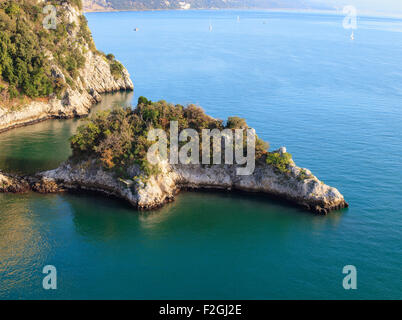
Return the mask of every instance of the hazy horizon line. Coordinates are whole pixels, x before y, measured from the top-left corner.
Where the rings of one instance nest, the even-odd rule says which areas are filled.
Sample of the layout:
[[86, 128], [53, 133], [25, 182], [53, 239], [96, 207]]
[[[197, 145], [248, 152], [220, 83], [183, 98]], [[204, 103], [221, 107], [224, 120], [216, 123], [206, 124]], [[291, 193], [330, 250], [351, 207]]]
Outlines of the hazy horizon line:
[[[97, 13], [120, 12], [141, 12], [164, 11], [229, 11], [262, 11], [281, 12], [304, 13], [322, 13], [342, 16], [344, 15], [343, 11], [335, 8], [331, 9], [319, 9], [297, 8], [269, 8], [247, 7], [242, 8], [200, 8], [182, 9], [178, 8], [164, 9], [120, 9], [98, 10], [88, 10], [82, 9], [83, 13]], [[392, 14], [393, 13], [376, 12], [367, 10], [361, 11], [358, 10], [358, 16], [372, 17], [395, 18], [402, 18], [402, 13], [398, 13]]]

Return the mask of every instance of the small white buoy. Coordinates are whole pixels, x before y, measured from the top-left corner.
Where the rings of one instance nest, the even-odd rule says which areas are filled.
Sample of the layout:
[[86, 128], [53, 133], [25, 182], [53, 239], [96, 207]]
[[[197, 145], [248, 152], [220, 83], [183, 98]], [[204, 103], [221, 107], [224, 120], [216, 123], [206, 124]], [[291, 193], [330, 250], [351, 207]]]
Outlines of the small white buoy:
[[350, 37], [352, 41], [353, 39], [354, 41], [354, 33], [353, 30], [351, 35]]

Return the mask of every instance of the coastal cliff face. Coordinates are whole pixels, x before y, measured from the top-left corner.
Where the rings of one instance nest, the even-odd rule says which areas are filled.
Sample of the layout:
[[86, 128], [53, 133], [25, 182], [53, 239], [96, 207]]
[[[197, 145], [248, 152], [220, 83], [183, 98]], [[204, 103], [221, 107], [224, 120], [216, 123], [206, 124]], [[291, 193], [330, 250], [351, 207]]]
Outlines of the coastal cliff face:
[[[111, 171], [106, 171], [94, 161], [88, 161], [75, 163], [68, 161], [56, 169], [38, 174], [39, 183], [36, 185], [57, 185], [58, 188], [51, 187], [52, 191], [66, 190], [89, 190], [115, 196], [124, 199], [136, 207], [143, 209], [150, 209], [158, 207], [174, 199], [176, 193], [182, 189], [212, 189], [235, 190], [250, 192], [256, 192], [285, 199], [308, 210], [321, 214], [326, 214], [332, 210], [341, 209], [348, 206], [342, 195], [338, 190], [323, 183], [308, 170], [298, 167], [292, 162], [289, 167], [290, 171], [287, 175], [279, 172], [269, 165], [262, 163], [258, 163], [253, 174], [246, 176], [236, 176], [236, 168], [232, 165], [213, 165], [209, 166], [181, 164], [171, 165], [164, 161], [160, 161], [158, 173], [149, 177], [145, 183], [139, 179], [127, 180], [119, 179]], [[138, 166], [131, 166], [127, 172], [132, 176], [140, 177], [141, 171]], [[304, 179], [300, 179], [301, 170], [308, 176]]]
[[[11, 99], [7, 94], [0, 102], [0, 132], [18, 126], [25, 125], [52, 118], [64, 118], [87, 115], [92, 104], [100, 101], [102, 93], [134, 89], [129, 73], [112, 55], [106, 55], [96, 50], [92, 38], [81, 11], [74, 3], [61, 2], [57, 7], [58, 30], [40, 30], [44, 33], [48, 32], [49, 37], [56, 37], [60, 43], [50, 51], [49, 46], [39, 44], [38, 50], [45, 53], [43, 59], [46, 63], [47, 77], [58, 91], [44, 97], [27, 97], [22, 91], [19, 98]], [[81, 58], [78, 67], [74, 59], [75, 52]], [[12, 30], [13, 19], [17, 21], [17, 29], [19, 20], [12, 15], [9, 22]], [[7, 87], [12, 87], [11, 83], [7, 83], [6, 78], [2, 81], [0, 73], [0, 81]], [[43, 7], [42, 1], [38, 1], [38, 9]], [[59, 36], [54, 36], [53, 33], [62, 34]], [[61, 52], [61, 48], [65, 48], [65, 52]]]
[[[324, 184], [308, 170], [298, 167], [284, 147], [269, 153], [269, 144], [259, 138], [253, 129], [249, 128], [244, 118], [228, 117], [226, 122], [208, 116], [200, 107], [193, 105], [184, 106], [170, 104], [165, 101], [152, 102], [144, 97], [139, 97], [136, 109], [117, 109], [90, 119], [86, 125], [80, 127], [71, 139], [72, 157], [56, 169], [40, 173], [33, 177], [26, 178], [32, 190], [43, 193], [70, 190], [90, 190], [122, 198], [140, 209], [152, 209], [174, 199], [176, 193], [182, 189], [212, 189], [235, 190], [260, 193], [285, 199], [306, 209], [321, 214], [348, 206], [343, 197], [338, 190]], [[200, 141], [196, 134], [212, 132], [211, 128], [216, 131], [214, 148], [221, 143], [221, 147], [213, 152], [214, 162], [204, 158], [204, 164], [186, 159], [169, 162], [168, 152], [175, 159], [175, 140], [184, 139], [183, 133], [193, 133], [192, 141], [181, 146], [180, 157], [187, 156], [191, 145], [191, 154], [198, 157], [201, 149], [204, 154], [210, 154], [211, 150], [208, 145], [212, 140]], [[251, 161], [255, 164], [255, 169], [248, 171], [243, 175], [238, 175], [238, 169], [244, 166], [233, 160], [233, 154], [220, 153], [224, 149], [248, 152], [251, 145], [254, 150]], [[154, 146], [150, 140], [155, 141], [150, 134], [152, 128], [158, 128], [160, 144]], [[235, 144], [232, 140], [226, 141], [234, 132], [237, 137]], [[167, 133], [171, 143], [167, 146]], [[247, 139], [243, 134], [247, 128]], [[191, 131], [181, 131], [191, 127]]]

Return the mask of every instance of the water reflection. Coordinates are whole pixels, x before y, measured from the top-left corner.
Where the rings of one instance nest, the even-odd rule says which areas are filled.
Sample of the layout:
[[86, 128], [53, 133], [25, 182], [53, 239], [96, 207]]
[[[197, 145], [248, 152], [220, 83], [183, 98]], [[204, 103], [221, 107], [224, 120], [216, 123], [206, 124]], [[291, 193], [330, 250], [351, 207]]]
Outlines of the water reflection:
[[[41, 268], [47, 264], [54, 264], [63, 269], [63, 276], [68, 276], [60, 295], [76, 289], [67, 286], [74, 284], [78, 288], [82, 277], [87, 278], [78, 271], [85, 265], [84, 270], [97, 273], [101, 280], [104, 273], [119, 271], [127, 267], [129, 276], [139, 280], [131, 272], [132, 268], [145, 274], [163, 262], [171, 264], [172, 270], [181, 267], [187, 270], [185, 265], [206, 264], [211, 254], [223, 264], [230, 260], [239, 265], [247, 265], [247, 259], [263, 260], [265, 265], [277, 265], [289, 247], [297, 246], [300, 240], [310, 238], [313, 246], [321, 246], [319, 239], [326, 239], [329, 230], [338, 223], [340, 214], [323, 217], [317, 217], [298, 209], [262, 197], [250, 195], [206, 192], [181, 192], [176, 200], [155, 211], [138, 211], [123, 201], [98, 195], [84, 194], [40, 195], [35, 194], [19, 195], [0, 195], [0, 281], [0, 297], [18, 297], [18, 291], [34, 297], [44, 296], [40, 284], [42, 279]], [[296, 249], [297, 254], [308, 256], [309, 247]], [[286, 267], [283, 261], [280, 267]], [[97, 281], [95, 276], [91, 281]]]
[[258, 195], [203, 192], [181, 192], [174, 202], [168, 203], [158, 209], [150, 211], [138, 211], [122, 200], [91, 194], [63, 194], [63, 199], [67, 202], [72, 214], [75, 231], [89, 241], [112, 241], [124, 239], [134, 239], [143, 237], [154, 238], [184, 234], [195, 234], [200, 237], [217, 236], [222, 233], [230, 237], [253, 237], [261, 234], [285, 240], [291, 236], [295, 229], [313, 229], [318, 235], [329, 228], [336, 228], [341, 220], [342, 212], [336, 212], [326, 217], [314, 215], [298, 208]]
[[174, 214], [176, 210], [174, 209], [181, 206], [182, 198], [180, 194], [174, 202], [166, 203], [161, 207], [157, 209], [148, 211], [140, 211], [138, 217], [140, 224], [141, 228], [151, 230], [157, 228], [162, 224], [167, 222]]
[[102, 241], [106, 242], [124, 238], [135, 232], [138, 228], [137, 210], [122, 200], [106, 197], [102, 195], [90, 194], [66, 194], [62, 197], [68, 204], [72, 214], [72, 221], [74, 226], [75, 232], [82, 236], [88, 241]]
[[39, 272], [44, 264], [47, 255], [51, 250], [47, 232], [36, 217], [36, 212], [31, 207], [33, 198], [29, 195], [0, 195], [0, 202], [2, 205], [0, 212], [0, 296], [4, 295], [11, 290], [15, 291], [19, 288], [23, 288], [32, 284], [33, 276]]
[[134, 92], [132, 91], [120, 91], [120, 92], [104, 94], [102, 96], [102, 101], [94, 106], [91, 111], [90, 115], [92, 115], [100, 111], [109, 109], [115, 107], [121, 106], [125, 107], [129, 107], [133, 105]]

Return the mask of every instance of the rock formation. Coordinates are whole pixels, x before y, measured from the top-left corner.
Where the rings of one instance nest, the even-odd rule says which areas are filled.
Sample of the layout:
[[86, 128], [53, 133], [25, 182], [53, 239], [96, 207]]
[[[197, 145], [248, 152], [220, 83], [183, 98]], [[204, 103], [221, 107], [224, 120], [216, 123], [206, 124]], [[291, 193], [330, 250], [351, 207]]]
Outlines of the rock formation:
[[2, 173], [0, 170], [0, 192], [5, 193], [23, 193], [28, 192], [31, 188], [27, 180], [23, 178], [13, 175]]
[[[150, 177], [144, 182], [137, 178], [126, 180], [118, 178], [110, 171], [106, 171], [94, 161], [87, 161], [76, 163], [68, 161], [56, 169], [41, 173], [36, 176], [39, 182], [35, 182], [37, 186], [44, 185], [43, 189], [49, 189], [49, 185], [53, 186], [53, 192], [64, 190], [90, 190], [121, 198], [141, 209], [150, 209], [158, 207], [174, 199], [176, 193], [181, 189], [215, 189], [234, 190], [250, 192], [256, 192], [285, 199], [308, 210], [321, 214], [326, 214], [332, 210], [342, 209], [348, 206], [342, 195], [337, 189], [324, 184], [308, 170], [297, 167], [292, 161], [289, 174], [284, 174], [275, 170], [272, 166], [259, 162], [253, 174], [248, 176], [237, 176], [234, 165], [213, 165], [209, 166], [180, 164], [176, 165], [170, 165], [165, 161], [161, 161], [159, 167], [159, 173]], [[141, 177], [141, 172], [138, 166], [133, 166], [128, 169], [128, 174], [133, 177]], [[307, 176], [303, 180], [300, 176], [301, 172]]]
[[[36, 99], [30, 99], [17, 107], [9, 108], [6, 103], [0, 104], [0, 132], [15, 127], [25, 125], [52, 118], [66, 118], [87, 115], [93, 103], [101, 101], [100, 93], [112, 92], [122, 90], [133, 90], [134, 86], [126, 69], [122, 67], [121, 73], [118, 78], [112, 74], [111, 67], [111, 61], [102, 53], [91, 47], [93, 45], [92, 38], [89, 33], [89, 40], [83, 39], [80, 29], [80, 24], [84, 23], [81, 11], [75, 6], [67, 2], [63, 2], [58, 11], [61, 16], [57, 18], [72, 27], [68, 31], [67, 43], [74, 47], [77, 42], [76, 47], [81, 53], [85, 59], [85, 63], [83, 67], [78, 70], [78, 75], [76, 79], [72, 79], [66, 70], [62, 68], [55, 57], [53, 52], [44, 48], [43, 49], [51, 66], [51, 78], [55, 81], [60, 81], [65, 88], [61, 96], [53, 94], [46, 98]], [[115, 59], [113, 62], [118, 63]]]
[[[87, 137], [92, 135], [83, 128], [72, 141], [74, 157], [62, 164], [59, 168], [31, 176], [20, 177], [0, 172], [0, 192], [20, 193], [30, 191], [41, 193], [51, 193], [69, 190], [89, 190], [115, 196], [124, 199], [136, 207], [142, 209], [151, 209], [173, 200], [176, 193], [181, 189], [202, 189], [206, 188], [255, 192], [286, 199], [309, 210], [321, 214], [348, 206], [343, 197], [338, 190], [323, 183], [308, 170], [296, 166], [285, 148], [269, 153], [262, 147], [264, 143], [260, 140], [260, 157], [256, 159], [256, 166], [253, 174], [242, 176], [236, 175], [236, 165], [206, 165], [170, 164], [165, 160], [157, 161], [157, 170], [145, 172], [146, 166], [142, 167], [137, 164], [146, 161], [137, 155], [144, 156], [145, 132], [155, 124], [162, 128], [171, 120], [180, 118], [182, 125], [201, 128], [209, 127], [223, 129], [223, 122], [205, 115], [202, 109], [190, 104], [187, 108], [179, 105], [174, 106], [162, 101], [154, 103], [141, 96], [137, 109], [117, 111], [105, 118], [103, 127], [113, 129], [102, 132], [96, 124], [99, 137], [91, 140]], [[43, 49], [50, 64], [52, 84], [61, 84], [61, 96], [54, 94], [42, 99], [30, 99], [28, 103], [15, 108], [0, 107], [0, 131], [51, 118], [63, 118], [86, 115], [93, 103], [100, 100], [100, 93], [122, 90], [133, 90], [133, 84], [126, 69], [111, 54], [105, 55], [96, 50], [89, 32], [78, 7], [62, 1], [61, 18], [68, 26], [64, 32], [59, 30], [62, 35], [68, 32], [68, 36], [62, 44], [82, 55], [85, 62], [78, 70], [75, 78], [62, 58], [75, 60], [66, 50], [56, 53]], [[226, 126], [232, 130], [247, 127], [245, 120], [237, 117], [229, 117]], [[7, 11], [18, 13], [19, 7], [8, 0], [11, 9]], [[54, 39], [52, 33], [48, 38], [57, 43], [63, 36]], [[8, 69], [13, 67], [8, 55]], [[11, 25], [14, 21], [12, 16], [7, 21]], [[125, 176], [130, 179], [122, 179], [122, 170]], [[131, 146], [126, 151], [122, 146]], [[120, 170], [120, 174], [116, 174], [116, 167]], [[91, 141], [99, 145], [91, 145]]]

